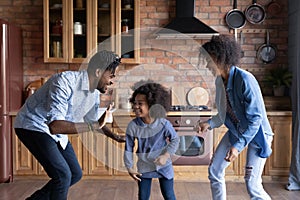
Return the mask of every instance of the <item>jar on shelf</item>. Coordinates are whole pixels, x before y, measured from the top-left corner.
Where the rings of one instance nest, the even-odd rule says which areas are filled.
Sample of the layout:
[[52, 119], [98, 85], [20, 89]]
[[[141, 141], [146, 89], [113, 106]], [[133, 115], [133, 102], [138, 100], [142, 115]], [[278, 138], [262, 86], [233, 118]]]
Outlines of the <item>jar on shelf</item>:
[[62, 57], [62, 49], [61, 42], [59, 41], [53, 41], [53, 45], [52, 43], [53, 47], [53, 57], [60, 58], [58, 57]]
[[132, 7], [132, 3], [131, 0], [124, 0], [123, 5], [124, 8], [126, 9], [130, 9]]
[[84, 32], [81, 30], [83, 30], [81, 22], [75, 22], [74, 25], [74, 35], [80, 35]]
[[56, 34], [61, 35], [62, 33], [62, 29], [63, 23], [61, 19], [57, 19], [55, 22], [55, 25], [52, 26], [52, 34]]
[[121, 24], [122, 29], [121, 29], [123, 33], [128, 33], [129, 29], [129, 24], [128, 26], [129, 22], [129, 19], [122, 19]]
[[76, 8], [83, 8], [83, 0], [76, 0]]

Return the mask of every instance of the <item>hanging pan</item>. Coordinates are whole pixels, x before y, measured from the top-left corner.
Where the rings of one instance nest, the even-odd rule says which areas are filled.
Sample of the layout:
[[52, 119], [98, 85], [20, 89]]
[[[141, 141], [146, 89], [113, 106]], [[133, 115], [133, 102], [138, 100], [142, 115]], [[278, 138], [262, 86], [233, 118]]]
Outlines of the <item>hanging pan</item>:
[[258, 50], [257, 53], [257, 57], [265, 63], [267, 64], [273, 62], [275, 60], [276, 56], [277, 50], [274, 46], [270, 44], [269, 39], [269, 31], [267, 31], [266, 42], [266, 44], [261, 45]]
[[233, 9], [229, 11], [226, 15], [226, 22], [229, 27], [233, 29], [238, 29], [242, 28], [245, 24], [246, 23], [246, 19], [244, 13], [241, 11], [237, 9], [237, 0], [234, 0], [233, 7]]
[[281, 12], [282, 8], [282, 6], [274, 0], [273, 0], [268, 4], [267, 9], [267, 14], [271, 16], [275, 16]]
[[247, 20], [248, 21], [253, 24], [258, 24], [262, 23], [265, 19], [266, 15], [265, 9], [260, 5], [256, 3], [256, 0], [253, 0], [253, 3], [247, 7], [245, 11], [245, 15]]

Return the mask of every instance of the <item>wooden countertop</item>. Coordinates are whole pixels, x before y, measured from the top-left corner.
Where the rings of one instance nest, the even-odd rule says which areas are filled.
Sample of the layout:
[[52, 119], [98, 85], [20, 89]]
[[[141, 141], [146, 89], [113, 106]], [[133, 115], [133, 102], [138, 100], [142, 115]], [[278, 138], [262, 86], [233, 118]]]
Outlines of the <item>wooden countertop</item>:
[[[167, 116], [179, 116], [177, 115], [184, 116], [197, 115], [204, 116], [208, 116], [215, 115], [216, 113], [215, 109], [211, 111], [191, 111], [179, 112], [181, 111], [175, 112], [168, 112]], [[272, 111], [267, 111], [267, 115], [270, 116], [290, 116], [292, 115], [292, 111], [283, 111], [276, 110]], [[113, 111], [113, 116], [134, 116], [134, 114], [131, 110], [121, 109], [117, 109], [114, 113]], [[13, 111], [8, 114], [11, 116], [16, 116], [16, 115], [18, 111]]]
[[[182, 112], [178, 111], [174, 111], [166, 113], [168, 114], [166, 115], [170, 116], [179, 116], [177, 115], [184, 116], [190, 115], [205, 116], [210, 116], [216, 113], [217, 112], [211, 111], [186, 111]], [[121, 109], [117, 109], [114, 113], [113, 111], [113, 116], [135, 116], [135, 115], [132, 111], [132, 110]]]
[[[193, 115], [202, 116], [211, 116], [216, 114], [218, 112], [215, 110], [211, 110], [213, 111], [183, 111], [185, 112], [176, 111], [168, 112], [167, 115], [170, 116], [179, 116], [177, 115], [184, 116], [189, 116]], [[292, 115], [292, 111], [283, 111], [275, 110], [271, 111], [267, 111], [267, 115], [270, 116], [290, 116]], [[134, 114], [131, 110], [121, 109], [117, 109], [114, 113], [113, 111], [113, 116], [134, 116]]]
[[10, 113], [9, 111], [9, 116], [16, 116], [18, 112], [19, 111], [11, 111]]

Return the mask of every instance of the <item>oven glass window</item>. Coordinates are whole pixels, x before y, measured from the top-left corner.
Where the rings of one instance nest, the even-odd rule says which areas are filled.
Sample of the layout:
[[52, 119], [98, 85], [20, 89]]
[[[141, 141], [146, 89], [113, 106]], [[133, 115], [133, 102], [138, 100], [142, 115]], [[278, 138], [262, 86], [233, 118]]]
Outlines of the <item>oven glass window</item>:
[[175, 154], [181, 156], [198, 156], [203, 154], [204, 152], [204, 139], [201, 137], [200, 137], [193, 135], [185, 135], [183, 136], [179, 136], [180, 140], [179, 146]]

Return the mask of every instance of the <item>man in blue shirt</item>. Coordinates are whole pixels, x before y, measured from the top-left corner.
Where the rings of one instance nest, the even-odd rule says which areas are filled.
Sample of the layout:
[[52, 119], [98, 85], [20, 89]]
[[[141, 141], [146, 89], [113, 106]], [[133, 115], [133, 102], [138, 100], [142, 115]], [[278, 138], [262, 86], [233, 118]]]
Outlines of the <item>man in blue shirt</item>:
[[82, 176], [82, 171], [79, 164], [71, 144], [68, 140], [67, 134], [74, 134], [91, 131], [97, 131], [106, 135], [122, 143], [126, 140], [111, 132], [105, 125], [109, 110], [111, 109], [111, 104], [102, 116], [99, 109], [100, 105], [100, 93], [105, 93], [109, 86], [113, 84], [113, 79], [115, 76], [116, 69], [120, 63], [120, 58], [112, 52], [106, 51], [99, 51], [90, 60], [87, 70], [75, 71], [68, 71], [53, 75], [43, 86], [27, 99], [25, 103], [17, 115], [14, 126], [16, 134], [21, 141], [29, 150], [43, 167], [48, 175], [51, 179], [43, 188], [37, 191], [26, 199], [43, 199], [66, 200], [69, 187], [79, 181]]

